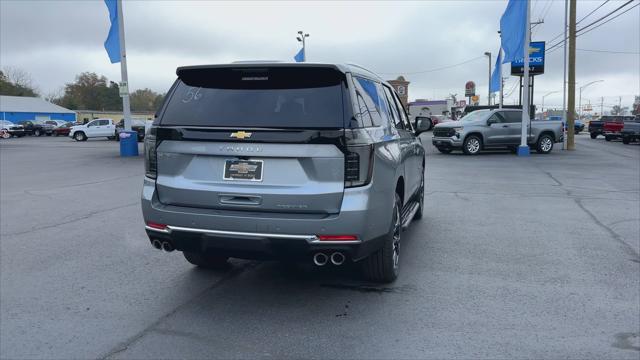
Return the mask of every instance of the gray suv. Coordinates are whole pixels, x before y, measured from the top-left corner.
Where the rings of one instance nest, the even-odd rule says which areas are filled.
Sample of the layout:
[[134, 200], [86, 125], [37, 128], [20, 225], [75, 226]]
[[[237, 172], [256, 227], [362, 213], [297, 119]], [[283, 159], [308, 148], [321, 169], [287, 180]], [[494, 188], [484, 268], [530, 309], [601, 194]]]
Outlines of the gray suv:
[[145, 175], [142, 196], [142, 207], [146, 231], [153, 247], [167, 251], [180, 250], [189, 263], [208, 268], [224, 268], [229, 257], [256, 259], [308, 260], [318, 266], [341, 265], [346, 261], [359, 262], [367, 279], [387, 283], [397, 278], [401, 231], [415, 218], [420, 218], [423, 211], [425, 152], [397, 95], [390, 85], [371, 72], [356, 65], [269, 63], [253, 63], [178, 67], [177, 77], [145, 139]]

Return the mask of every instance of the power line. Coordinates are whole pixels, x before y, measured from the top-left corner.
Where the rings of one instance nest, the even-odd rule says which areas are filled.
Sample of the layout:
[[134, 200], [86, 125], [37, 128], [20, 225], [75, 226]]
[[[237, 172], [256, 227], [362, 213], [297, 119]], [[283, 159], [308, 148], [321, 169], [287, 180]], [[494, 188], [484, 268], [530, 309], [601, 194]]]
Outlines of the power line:
[[636, 52], [618, 51], [603, 50], [591, 49], [585, 49], [577, 48], [576, 50], [588, 52], [607, 53], [618, 54], [622, 54], [639, 55], [640, 53], [640, 52]]
[[[409, 75], [413, 75], [427, 73], [434, 72], [451, 68], [463, 65], [477, 60], [485, 58], [487, 56], [482, 55], [471, 59], [466, 60], [462, 62], [454, 64], [436, 68], [427, 70], [412, 72], [401, 72], [404, 74]], [[397, 74], [400, 72], [377, 72], [380, 74], [386, 74], [384, 75], [393, 74]]]
[[606, 0], [592, 11], [588, 14], [582, 18], [578, 21], [577, 21], [576, 25], [580, 24], [580, 23], [595, 12], [610, 1], [611, 0]]
[[[605, 1], [588, 14], [580, 19], [581, 20], [577, 21], [576, 25], [580, 23], [595, 12], [611, 0], [605, 0]], [[561, 32], [555, 36], [550, 40], [547, 42], [550, 43], [552, 42], [564, 34], [564, 32]]]
[[[623, 7], [629, 4], [635, 0], [629, 0], [628, 2], [617, 8], [606, 15], [581, 28], [576, 31], [576, 37], [583, 35], [607, 23], [629, 11], [640, 5], [640, 3], [635, 5], [600, 24], [593, 28], [588, 30], [589, 31], [582, 32], [587, 28], [606, 18], [619, 10]], [[547, 48], [545, 52], [548, 53], [558, 49], [567, 39], [561, 40]]]
[[580, 32], [583, 31], [591, 26], [604, 19], [608, 17], [619, 10], [626, 6], [634, 1], [635, 0], [630, 0], [628, 1], [609, 13], [601, 17], [587, 25], [576, 31]]

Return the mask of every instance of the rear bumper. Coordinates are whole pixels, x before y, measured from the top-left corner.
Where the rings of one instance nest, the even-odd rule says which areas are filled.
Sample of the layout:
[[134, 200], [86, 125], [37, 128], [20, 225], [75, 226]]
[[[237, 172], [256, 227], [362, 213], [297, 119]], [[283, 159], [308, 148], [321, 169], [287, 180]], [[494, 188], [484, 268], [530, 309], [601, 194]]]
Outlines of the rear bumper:
[[[380, 207], [370, 210], [369, 193], [372, 189], [368, 186], [345, 190], [340, 214], [316, 215], [219, 210], [181, 207], [162, 204], [158, 201], [153, 180], [145, 178], [142, 196], [142, 209], [145, 223], [151, 222], [168, 225], [167, 230], [157, 229], [147, 226], [145, 229], [150, 240], [170, 241], [177, 251], [211, 252], [232, 257], [254, 259], [276, 258], [303, 259], [319, 251], [329, 252], [342, 250], [349, 259], [357, 260], [367, 256], [380, 247], [391, 226], [391, 208], [387, 216], [380, 216]], [[357, 241], [320, 241], [316, 235], [356, 235]]]

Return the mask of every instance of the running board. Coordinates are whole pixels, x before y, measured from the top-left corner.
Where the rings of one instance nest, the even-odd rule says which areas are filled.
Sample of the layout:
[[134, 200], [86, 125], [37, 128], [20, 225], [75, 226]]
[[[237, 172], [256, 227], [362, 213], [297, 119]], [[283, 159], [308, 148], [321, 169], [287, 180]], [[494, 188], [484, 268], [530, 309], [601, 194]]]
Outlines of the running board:
[[415, 215], [419, 208], [419, 203], [415, 201], [413, 201], [403, 208], [402, 215], [402, 228], [403, 230], [407, 228], [413, 219]]

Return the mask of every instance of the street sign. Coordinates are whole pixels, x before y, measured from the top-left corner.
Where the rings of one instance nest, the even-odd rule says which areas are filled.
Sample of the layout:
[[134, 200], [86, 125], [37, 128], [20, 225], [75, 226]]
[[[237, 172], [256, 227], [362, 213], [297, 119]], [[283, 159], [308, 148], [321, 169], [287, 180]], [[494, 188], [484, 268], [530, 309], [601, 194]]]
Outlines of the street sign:
[[[529, 49], [529, 75], [539, 75], [544, 73], [545, 57], [545, 42], [531, 42]], [[518, 76], [522, 76], [524, 72], [523, 65], [525, 59], [519, 59], [511, 63], [511, 75]]]
[[124, 81], [123, 81], [119, 83], [119, 92], [120, 98], [129, 94], [128, 89], [128, 83]]
[[475, 91], [476, 87], [475, 83], [472, 81], [468, 81], [465, 85], [465, 96], [469, 97], [475, 95]]
[[475, 95], [471, 97], [471, 99], [474, 104], [478, 104], [479, 100], [480, 97], [477, 95]]

